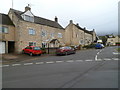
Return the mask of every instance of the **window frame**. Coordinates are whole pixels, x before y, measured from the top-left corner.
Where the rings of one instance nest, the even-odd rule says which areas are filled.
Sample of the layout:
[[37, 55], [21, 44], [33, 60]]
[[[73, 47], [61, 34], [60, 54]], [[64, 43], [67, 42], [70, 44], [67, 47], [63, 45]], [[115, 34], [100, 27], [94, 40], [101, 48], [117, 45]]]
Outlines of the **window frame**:
[[42, 37], [46, 37], [47, 35], [47, 34], [46, 30], [42, 30], [41, 35]]
[[9, 27], [4, 26], [0, 26], [0, 33], [3, 33], [8, 34], [9, 29], [7, 28]]
[[62, 38], [63, 37], [62, 33], [58, 33], [58, 38]]
[[29, 46], [36, 46], [36, 42], [29, 42]]
[[29, 35], [35, 35], [36, 33], [36, 31], [34, 29], [30, 28], [29, 29]]
[[28, 15], [24, 15], [24, 20], [27, 21], [34, 22], [34, 17]]

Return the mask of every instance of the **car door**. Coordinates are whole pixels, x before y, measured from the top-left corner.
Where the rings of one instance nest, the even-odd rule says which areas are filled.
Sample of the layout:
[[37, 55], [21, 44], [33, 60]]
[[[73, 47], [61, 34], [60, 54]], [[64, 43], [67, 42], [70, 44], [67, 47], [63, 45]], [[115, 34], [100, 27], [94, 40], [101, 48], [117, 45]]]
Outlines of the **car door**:
[[25, 54], [26, 53], [28, 52], [28, 48], [27, 46], [24, 50]]
[[69, 47], [70, 51], [70, 54], [73, 53], [73, 48]]
[[33, 47], [29, 47], [27, 51], [29, 53], [31, 53], [33, 51], [32, 48]]

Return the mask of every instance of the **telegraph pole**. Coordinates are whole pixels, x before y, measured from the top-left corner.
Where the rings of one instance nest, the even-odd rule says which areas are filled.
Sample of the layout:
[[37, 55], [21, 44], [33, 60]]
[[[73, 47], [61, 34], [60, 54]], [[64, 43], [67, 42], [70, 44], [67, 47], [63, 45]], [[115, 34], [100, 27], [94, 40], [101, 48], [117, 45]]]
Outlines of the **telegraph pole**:
[[12, 1], [12, 10], [13, 8], [13, 0]]

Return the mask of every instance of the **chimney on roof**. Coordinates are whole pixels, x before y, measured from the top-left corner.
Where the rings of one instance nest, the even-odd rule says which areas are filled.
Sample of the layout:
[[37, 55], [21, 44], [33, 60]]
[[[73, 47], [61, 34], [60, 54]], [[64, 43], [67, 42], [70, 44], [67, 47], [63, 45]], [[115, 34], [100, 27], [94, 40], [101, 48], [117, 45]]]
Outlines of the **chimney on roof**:
[[86, 27], [84, 27], [84, 30], [86, 30]]
[[58, 19], [56, 15], [55, 18], [55, 22], [58, 22]]
[[70, 23], [73, 24], [73, 20], [70, 20]]
[[79, 23], [75, 24], [78, 26], [79, 26]]
[[95, 31], [95, 29], [92, 30]]
[[25, 12], [29, 10], [30, 12], [31, 10], [30, 4], [27, 4], [29, 5], [25, 7]]

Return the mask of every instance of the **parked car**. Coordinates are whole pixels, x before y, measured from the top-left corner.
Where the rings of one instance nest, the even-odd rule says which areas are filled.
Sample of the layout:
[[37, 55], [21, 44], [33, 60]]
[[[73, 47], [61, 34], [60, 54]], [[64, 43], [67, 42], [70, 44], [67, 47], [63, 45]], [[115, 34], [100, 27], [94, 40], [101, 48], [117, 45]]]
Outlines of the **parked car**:
[[29, 56], [37, 55], [41, 55], [42, 53], [42, 51], [40, 47], [34, 46], [27, 46], [27, 47], [23, 49], [22, 53], [25, 53], [31, 55]]
[[97, 43], [95, 46], [96, 49], [100, 49], [104, 48], [104, 45], [100, 43]]
[[76, 52], [76, 50], [74, 48], [67, 46], [63, 47], [61, 47], [56, 50], [56, 55], [62, 55], [75, 54]]

